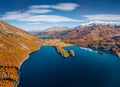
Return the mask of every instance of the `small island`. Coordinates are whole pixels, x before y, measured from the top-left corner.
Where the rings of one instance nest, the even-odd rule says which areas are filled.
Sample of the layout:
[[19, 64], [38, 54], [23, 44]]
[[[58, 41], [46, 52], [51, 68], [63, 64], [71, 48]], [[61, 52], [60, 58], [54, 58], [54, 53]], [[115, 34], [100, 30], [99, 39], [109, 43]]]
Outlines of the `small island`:
[[44, 46], [54, 46], [57, 52], [57, 53], [66, 58], [70, 56], [75, 56], [75, 54], [74, 50], [66, 50], [62, 47], [71, 46], [72, 46], [72, 44], [68, 44], [63, 42], [59, 39], [44, 39], [43, 43], [41, 44]]

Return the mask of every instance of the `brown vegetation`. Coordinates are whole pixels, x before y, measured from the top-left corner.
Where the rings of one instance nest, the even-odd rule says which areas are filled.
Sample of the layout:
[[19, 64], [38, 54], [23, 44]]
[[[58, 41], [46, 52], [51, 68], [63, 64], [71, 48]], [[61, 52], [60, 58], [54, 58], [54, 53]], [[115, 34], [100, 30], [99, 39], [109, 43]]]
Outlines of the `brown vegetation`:
[[30, 53], [34, 51], [39, 48], [41, 40], [40, 39], [25, 32], [20, 29], [10, 25], [2, 21], [0, 21], [0, 87], [13, 87], [17, 84], [19, 71], [18, 70], [19, 67], [22, 62], [28, 57], [29, 53]]
[[72, 46], [72, 44], [64, 43], [62, 40], [58, 39], [45, 39], [42, 43], [43, 46], [57, 46], [55, 45], [64, 47], [67, 46]]
[[73, 50], [67, 51], [66, 49], [65, 51], [63, 47], [68, 46], [72, 46], [72, 44], [66, 43], [65, 43], [59, 39], [45, 39], [42, 44], [44, 46], [53, 46], [57, 49], [56, 50], [58, 53], [59, 54], [64, 57], [75, 56], [75, 54]]
[[75, 54], [73, 50], [70, 50], [68, 51], [71, 56], [75, 56]]
[[62, 56], [64, 57], [75, 56], [75, 54], [73, 50], [65, 50], [60, 46], [56, 46], [58, 45], [54, 46], [55, 47], [57, 52]]

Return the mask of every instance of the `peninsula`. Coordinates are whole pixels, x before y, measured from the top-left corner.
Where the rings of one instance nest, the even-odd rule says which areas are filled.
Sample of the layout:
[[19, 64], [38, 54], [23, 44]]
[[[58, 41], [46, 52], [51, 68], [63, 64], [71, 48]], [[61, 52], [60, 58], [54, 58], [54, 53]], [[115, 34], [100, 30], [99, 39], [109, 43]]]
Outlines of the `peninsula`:
[[73, 50], [65, 50], [63, 47], [59, 46], [55, 45], [57, 46], [53, 46], [56, 48], [57, 53], [64, 57], [75, 56], [75, 54]]
[[70, 44], [62, 42], [62, 40], [58, 39], [45, 39], [42, 44], [44, 46], [54, 46], [57, 52], [57, 53], [66, 58], [70, 56], [75, 56], [75, 54], [73, 50], [66, 50], [62, 47], [71, 46], [73, 45], [71, 44]]

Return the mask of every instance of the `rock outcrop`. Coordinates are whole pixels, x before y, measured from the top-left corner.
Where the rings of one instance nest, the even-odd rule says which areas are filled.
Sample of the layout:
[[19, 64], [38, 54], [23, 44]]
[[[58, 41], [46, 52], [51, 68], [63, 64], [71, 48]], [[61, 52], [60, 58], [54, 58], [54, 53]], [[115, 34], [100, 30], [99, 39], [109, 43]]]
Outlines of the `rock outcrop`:
[[75, 56], [75, 54], [73, 50], [66, 50], [62, 47], [57, 45], [55, 46], [54, 46], [57, 52], [57, 53], [66, 58], [70, 56]]

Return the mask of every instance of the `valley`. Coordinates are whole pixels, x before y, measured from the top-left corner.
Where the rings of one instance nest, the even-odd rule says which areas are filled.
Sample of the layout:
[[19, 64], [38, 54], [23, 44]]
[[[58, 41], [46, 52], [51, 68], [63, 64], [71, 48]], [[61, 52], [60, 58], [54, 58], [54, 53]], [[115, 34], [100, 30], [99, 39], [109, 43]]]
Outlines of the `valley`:
[[[29, 32], [35, 35], [32, 35], [22, 30], [7, 23], [3, 21], [0, 21], [0, 65], [0, 87], [17, 87], [19, 80], [19, 69], [21, 65], [29, 56], [29, 54], [39, 49], [41, 45], [43, 46], [47, 46], [54, 47], [54, 50], [55, 48], [57, 54], [55, 55], [59, 54], [62, 57], [66, 58], [71, 56], [76, 57], [76, 52], [72, 49], [66, 50], [66, 47], [70, 48], [75, 46], [76, 45], [82, 47], [93, 49], [98, 51], [98, 53], [103, 54], [106, 52], [108, 52], [113, 55], [120, 57], [120, 29], [119, 25], [103, 24], [95, 24], [81, 25], [71, 29], [72, 28], [64, 27], [54, 27], [41, 32]], [[37, 38], [40, 37], [42, 38]]]
[[0, 87], [120, 87], [120, 9], [119, 11], [120, 5], [120, 0], [0, 0], [0, 61]]

